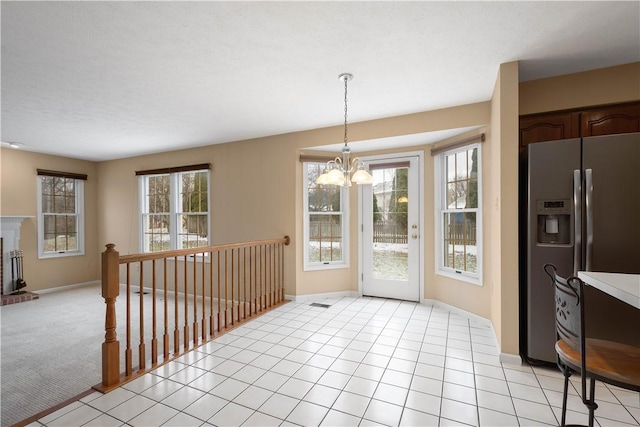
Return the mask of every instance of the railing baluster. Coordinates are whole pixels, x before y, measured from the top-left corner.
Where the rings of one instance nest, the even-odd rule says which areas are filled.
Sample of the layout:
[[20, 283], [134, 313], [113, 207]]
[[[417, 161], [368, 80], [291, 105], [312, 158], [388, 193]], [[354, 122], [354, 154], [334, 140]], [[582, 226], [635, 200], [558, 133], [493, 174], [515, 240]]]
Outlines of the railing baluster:
[[234, 293], [235, 287], [235, 283], [234, 278], [235, 274], [235, 249], [231, 249], [231, 305], [230, 309], [231, 313], [231, 323], [232, 327], [234, 324], [234, 320], [235, 314], [234, 315], [235, 308], [234, 310], [235, 302], [234, 304], [235, 291]]
[[184, 281], [183, 285], [184, 293], [184, 311], [183, 322], [184, 320], [183, 331], [184, 349], [186, 352], [189, 348], [189, 336], [188, 305], [188, 264], [187, 259], [188, 255], [184, 255], [183, 260], [183, 269], [184, 275], [183, 279]]
[[257, 246], [256, 250], [257, 252], [257, 257], [256, 261], [258, 264], [256, 280], [257, 280], [256, 291], [257, 297], [256, 304], [256, 308], [257, 312], [262, 312], [262, 246]]
[[156, 333], [157, 323], [156, 314], [157, 316], [156, 305], [156, 262], [155, 258], [152, 262], [152, 338], [151, 342], [152, 346], [151, 351], [152, 365], [156, 365], [158, 357], [158, 342]]
[[[280, 244], [281, 254], [281, 300], [285, 300], [285, 292], [284, 271], [284, 245], [288, 245], [289, 241], [287, 240], [284, 244]], [[288, 235], [287, 238], [288, 240]]]
[[193, 276], [193, 346], [196, 347], [198, 343], [199, 334], [198, 329], [198, 322], [197, 318], [198, 312], [197, 297], [197, 268], [196, 255], [193, 255], [193, 272], [192, 270]]
[[139, 370], [145, 370], [146, 366], [146, 354], [144, 338], [144, 302], [143, 298], [144, 292], [144, 271], [143, 264], [142, 260], [139, 264], [139, 322], [140, 340], [138, 352], [139, 358]]
[[245, 247], [243, 248], [244, 270], [244, 281], [243, 279], [244, 287], [244, 302], [243, 304], [244, 316], [243, 316], [245, 319], [249, 317], [249, 312], [247, 308], [248, 296], [247, 291], [248, 287], [247, 270], [247, 248]]
[[221, 296], [221, 269], [220, 265], [221, 259], [220, 249], [217, 252], [217, 290], [218, 312], [218, 319], [217, 332], [221, 332], [222, 326]]
[[275, 262], [274, 245], [270, 243], [269, 248], [269, 258], [270, 272], [269, 276], [270, 290], [270, 306], [275, 305], [275, 280], [274, 282], [275, 272], [276, 272], [274, 262]]
[[169, 338], [168, 327], [169, 323], [168, 306], [168, 293], [167, 260], [165, 257], [163, 260], [163, 294], [164, 322], [163, 345], [163, 360], [166, 361], [169, 359]]
[[178, 258], [179, 257], [175, 256], [173, 265], [174, 271], [174, 355], [180, 354], [180, 342], [179, 319], [179, 297], [178, 274]]
[[214, 324], [214, 284], [213, 275], [214, 277], [213, 268], [214, 262], [213, 255], [213, 251], [209, 251], [209, 283], [210, 305], [210, 317], [209, 321], [210, 325], [209, 326], [210, 336], [213, 336], [215, 331]]
[[275, 270], [275, 285], [274, 289], [275, 295], [275, 300], [276, 304], [280, 302], [280, 283], [279, 279], [280, 275], [280, 267], [279, 269], [280, 263], [279, 259], [280, 251], [280, 244], [274, 244], [274, 254], [275, 258], [274, 262]]
[[267, 308], [270, 307], [270, 289], [271, 285], [270, 276], [271, 271], [270, 264], [270, 246], [265, 244], [265, 305]]
[[222, 301], [222, 291], [220, 285], [220, 276], [221, 272], [220, 263], [220, 250], [218, 250], [217, 252], [217, 256], [218, 262], [217, 261], [216, 265], [218, 268], [218, 283], [217, 281], [218, 289], [218, 326], [216, 329], [217, 332], [220, 332], [220, 326], [222, 323], [222, 305], [221, 307]]
[[131, 337], [131, 320], [130, 316], [131, 312], [131, 294], [130, 271], [130, 264], [127, 264], [126, 273], [126, 339], [125, 362], [125, 375], [130, 376], [132, 372], [132, 360]]
[[241, 296], [241, 265], [240, 248], [237, 248], [237, 278], [238, 276], [237, 283], [237, 302], [236, 306], [237, 316], [237, 320], [240, 321]]
[[225, 282], [224, 288], [225, 288], [224, 311], [224, 324], [223, 326], [226, 330], [228, 323], [228, 315], [227, 313], [228, 303], [228, 250], [229, 249], [225, 250], [224, 263], [225, 278], [224, 282]]
[[202, 342], [206, 341], [207, 334], [206, 315], [206, 300], [205, 295], [206, 297], [205, 280], [205, 261], [206, 259], [204, 251], [202, 254], [201, 267], [201, 286], [202, 284], [201, 290], [202, 304], [201, 327], [201, 340]]
[[267, 249], [266, 245], [262, 245], [263, 250], [262, 251], [263, 258], [261, 261], [263, 268], [262, 283], [261, 302], [262, 309], [266, 309], [267, 305], [266, 303], [267, 299]]
[[258, 248], [254, 247], [249, 249], [254, 253], [251, 258], [253, 265], [253, 273], [251, 282], [252, 296], [251, 301], [252, 307], [251, 305], [252, 314], [257, 313], [257, 307], [256, 298], [257, 290], [256, 292], [257, 276], [257, 249]]

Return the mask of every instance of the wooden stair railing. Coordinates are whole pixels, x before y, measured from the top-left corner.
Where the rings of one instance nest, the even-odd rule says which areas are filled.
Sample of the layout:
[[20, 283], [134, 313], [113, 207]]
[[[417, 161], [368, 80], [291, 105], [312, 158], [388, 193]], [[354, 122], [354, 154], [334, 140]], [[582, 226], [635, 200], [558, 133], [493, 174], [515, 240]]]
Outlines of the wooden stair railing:
[[[284, 246], [290, 244], [290, 237], [283, 238], [150, 253], [120, 256], [113, 244], [107, 244], [102, 256], [102, 296], [106, 302], [105, 340], [102, 346], [102, 383], [95, 386], [96, 390], [107, 392], [205, 343], [247, 319], [284, 303]], [[125, 294], [125, 307], [115, 305], [122, 287]], [[121, 353], [118, 335], [125, 335], [124, 359], [120, 359]], [[151, 324], [151, 337], [148, 341], [145, 335], [145, 325]], [[137, 354], [137, 367], [133, 366], [134, 354]], [[124, 318], [123, 324], [117, 321]]]

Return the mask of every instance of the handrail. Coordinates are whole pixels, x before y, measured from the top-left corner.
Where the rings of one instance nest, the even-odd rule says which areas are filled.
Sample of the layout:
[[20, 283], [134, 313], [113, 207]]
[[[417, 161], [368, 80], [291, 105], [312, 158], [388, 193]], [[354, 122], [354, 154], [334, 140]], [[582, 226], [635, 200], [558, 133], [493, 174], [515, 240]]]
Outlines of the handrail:
[[[102, 383], [93, 387], [105, 393], [205, 343], [247, 319], [284, 303], [284, 246], [290, 245], [290, 237], [281, 238], [141, 254], [119, 255], [114, 244], [107, 244], [102, 256], [102, 295], [106, 303], [105, 326], [105, 340], [102, 345]], [[117, 319], [116, 301], [122, 289], [125, 302], [123, 321], [119, 326]], [[126, 338], [121, 367], [119, 334], [124, 334]], [[138, 366], [134, 367], [132, 361], [137, 359]]]
[[290, 236], [285, 236], [284, 238], [274, 239], [260, 240], [238, 243], [231, 243], [202, 247], [183, 249], [165, 251], [148, 253], [134, 254], [124, 255], [120, 256], [120, 263], [146, 261], [157, 259], [170, 258], [178, 256], [193, 255], [212, 251], [214, 252], [227, 249], [231, 249], [248, 246], [264, 245], [280, 243], [286, 245], [290, 244]]

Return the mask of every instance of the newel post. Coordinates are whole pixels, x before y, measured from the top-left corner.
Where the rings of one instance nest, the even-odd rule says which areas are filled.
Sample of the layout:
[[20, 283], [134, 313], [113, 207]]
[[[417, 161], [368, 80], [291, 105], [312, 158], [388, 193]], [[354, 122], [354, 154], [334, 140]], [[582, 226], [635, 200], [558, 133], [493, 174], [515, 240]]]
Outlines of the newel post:
[[115, 249], [115, 244], [107, 244], [106, 249], [102, 254], [102, 296], [105, 300], [106, 305], [105, 328], [105, 340], [102, 346], [102, 386], [109, 387], [118, 383], [120, 375], [119, 348], [119, 342], [116, 338], [116, 299], [119, 293], [119, 254]]

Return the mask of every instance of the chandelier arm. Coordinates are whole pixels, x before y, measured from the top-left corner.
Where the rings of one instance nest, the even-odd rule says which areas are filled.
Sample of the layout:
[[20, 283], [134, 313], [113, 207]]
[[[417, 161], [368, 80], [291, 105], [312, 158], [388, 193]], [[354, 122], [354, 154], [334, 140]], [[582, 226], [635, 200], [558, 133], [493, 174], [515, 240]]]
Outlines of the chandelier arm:
[[358, 169], [359, 164], [362, 163], [359, 157], [356, 157], [351, 160], [351, 161], [348, 172], [351, 173]]

